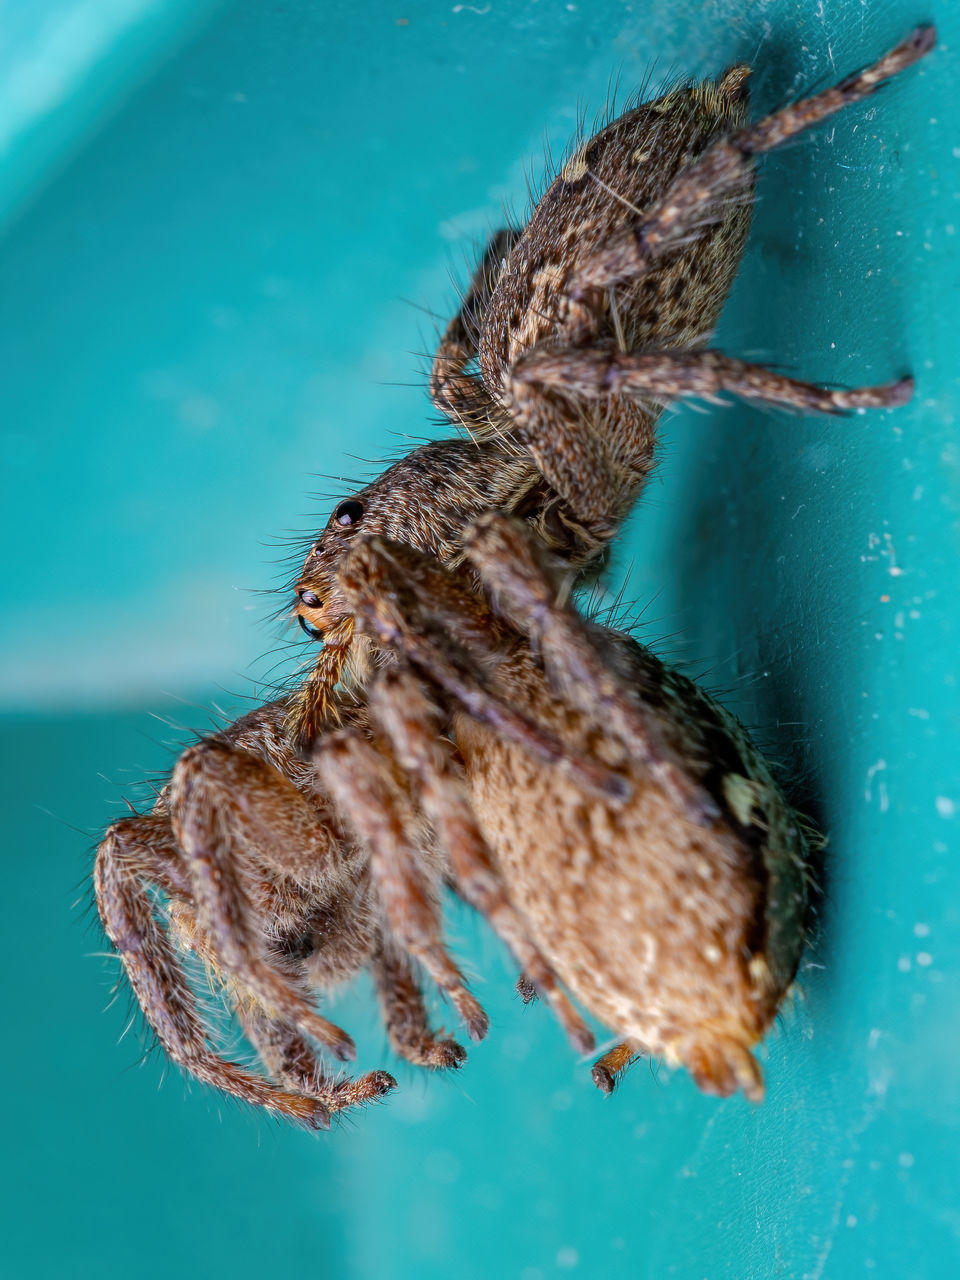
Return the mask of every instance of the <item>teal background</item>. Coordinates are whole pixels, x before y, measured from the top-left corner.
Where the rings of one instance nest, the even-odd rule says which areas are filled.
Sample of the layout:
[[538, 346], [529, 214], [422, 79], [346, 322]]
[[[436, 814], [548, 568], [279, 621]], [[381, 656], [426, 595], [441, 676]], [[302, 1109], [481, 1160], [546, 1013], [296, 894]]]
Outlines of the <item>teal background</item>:
[[[0, 18], [0, 418], [5, 546], [0, 675], [7, 976], [0, 1268], [3, 1277], [104, 1276], [558, 1277], [950, 1277], [960, 1268], [958, 729], [957, 635], [960, 143], [956, 61], [960, 24], [950, 0], [710, 0], [478, 3], [240, 0], [216, 5], [154, 0], [5, 0]], [[638, 1065], [612, 1100], [601, 1099], [543, 1008], [522, 1009], [511, 993], [512, 967], [482, 923], [455, 911], [449, 928], [493, 1017], [493, 1031], [455, 1078], [427, 1077], [390, 1060], [365, 982], [336, 1001], [336, 1017], [358, 1037], [361, 1068], [388, 1066], [402, 1086], [387, 1102], [318, 1137], [290, 1131], [219, 1100], [142, 1051], [123, 998], [106, 1010], [115, 973], [89, 911], [92, 847], [142, 778], [168, 768], [188, 727], [207, 725], [214, 701], [233, 715], [299, 652], [268, 617], [282, 601], [257, 593], [282, 577], [283, 534], [319, 525], [330, 503], [392, 451], [433, 430], [421, 355], [455, 300], [452, 283], [506, 202], [525, 207], [524, 167], [539, 175], [544, 133], [561, 150], [583, 106], [602, 109], [610, 81], [717, 71], [738, 58], [753, 62], [756, 110], [840, 77], [930, 18], [941, 30], [940, 50], [889, 89], [764, 164], [752, 241], [718, 338], [726, 348], [816, 379], [859, 384], [914, 371], [918, 394], [909, 409], [827, 422], [734, 407], [669, 414], [661, 470], [623, 540], [618, 559], [651, 641], [692, 665], [752, 725], [829, 836], [819, 932], [801, 967], [798, 995], [763, 1051], [770, 1092], [763, 1108], [702, 1098], [683, 1075]]]

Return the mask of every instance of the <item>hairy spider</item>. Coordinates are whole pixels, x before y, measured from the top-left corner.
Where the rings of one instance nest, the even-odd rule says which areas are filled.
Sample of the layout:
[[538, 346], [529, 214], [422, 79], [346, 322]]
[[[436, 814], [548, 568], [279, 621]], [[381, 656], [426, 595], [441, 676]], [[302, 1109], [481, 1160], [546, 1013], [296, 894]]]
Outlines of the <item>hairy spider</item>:
[[[625, 635], [592, 626], [561, 601], [576, 574], [598, 561], [652, 468], [659, 405], [677, 396], [728, 390], [749, 398], [828, 412], [901, 403], [911, 381], [851, 391], [826, 391], [702, 349], [738, 264], [748, 227], [754, 156], [869, 92], [932, 48], [933, 30], [923, 28], [864, 73], [752, 126], [745, 126], [745, 66], [633, 109], [575, 150], [523, 229], [496, 235], [434, 359], [432, 400], [472, 437], [424, 446], [338, 506], [298, 582], [300, 624], [325, 643], [304, 686], [185, 751], [152, 812], [113, 824], [98, 851], [97, 905], [141, 1005], [169, 1055], [197, 1077], [238, 1097], [311, 1124], [394, 1087], [384, 1071], [343, 1081], [328, 1078], [310, 1042], [350, 1058], [350, 1037], [314, 1011], [311, 993], [371, 968], [394, 1049], [422, 1066], [457, 1066], [464, 1051], [429, 1028], [411, 958], [449, 995], [472, 1037], [483, 1035], [487, 1020], [442, 944], [437, 903], [444, 878], [489, 918], [582, 1051], [593, 1039], [556, 976], [624, 1039], [593, 1071], [602, 1088], [642, 1049], [685, 1062], [703, 1088], [759, 1096], [762, 1081], [749, 1049], [763, 1035], [792, 976], [803, 941], [804, 841], [795, 818], [741, 727], [712, 700]], [[173, 943], [195, 950], [220, 981], [271, 1078], [262, 1077], [217, 1053]], [[170, 908], [166, 925], [155, 897], [158, 889]]]
[[[792, 380], [702, 347], [733, 278], [747, 231], [755, 156], [867, 95], [934, 47], [933, 28], [920, 28], [873, 66], [752, 126], [744, 125], [746, 67], [634, 108], [576, 148], [522, 230], [495, 236], [435, 357], [430, 387], [435, 404], [472, 437], [424, 446], [338, 506], [303, 568], [295, 612], [305, 630], [325, 643], [314, 673], [299, 692], [291, 729], [313, 756], [344, 817], [371, 850], [389, 856], [374, 788], [387, 760], [362, 749], [354, 730], [326, 733], [335, 689], [349, 658], [379, 711], [395, 762], [403, 768], [448, 855], [458, 890], [483, 913], [506, 901], [518, 908], [531, 942], [587, 1007], [623, 1039], [594, 1066], [594, 1080], [609, 1092], [617, 1073], [642, 1051], [684, 1063], [704, 1091], [762, 1097], [762, 1076], [750, 1049], [766, 1031], [794, 974], [803, 942], [806, 846], [801, 826], [742, 727], [706, 694], [625, 635], [590, 625], [563, 601], [573, 575], [597, 559], [638, 495], [652, 466], [658, 408], [673, 397], [729, 391], [746, 398], [828, 413], [901, 404], [913, 390], [909, 377], [883, 387], [835, 391]], [[437, 769], [434, 756], [448, 732], [458, 748], [463, 777]], [[580, 1047], [585, 1037], [564, 1009], [565, 1024]]]

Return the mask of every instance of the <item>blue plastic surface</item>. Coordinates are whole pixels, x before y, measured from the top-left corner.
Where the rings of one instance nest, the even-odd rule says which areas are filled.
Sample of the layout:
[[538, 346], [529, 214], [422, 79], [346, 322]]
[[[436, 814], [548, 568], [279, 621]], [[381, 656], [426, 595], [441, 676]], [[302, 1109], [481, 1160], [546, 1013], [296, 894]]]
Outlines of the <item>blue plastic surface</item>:
[[[0, 1272], [9, 1277], [305, 1274], [368, 1277], [596, 1276], [944, 1280], [960, 1271], [958, 743], [957, 583], [959, 488], [957, 324], [960, 128], [956, 86], [960, 23], [952, 4], [837, 0], [692, 3], [350, 4], [237, 0], [124, 105], [62, 173], [63, 148], [23, 161], [0, 258], [0, 376], [5, 564], [0, 689], [9, 1016], [3, 1056], [7, 1102]], [[539, 175], [544, 128], [558, 152], [574, 129], [579, 105], [602, 109], [613, 76], [629, 91], [647, 74], [709, 74], [742, 57], [753, 63], [756, 110], [840, 77], [932, 18], [942, 41], [928, 63], [763, 166], [753, 239], [717, 340], [725, 348], [815, 379], [862, 384], [914, 371], [918, 394], [908, 410], [826, 422], [733, 408], [671, 413], [661, 468], [617, 555], [652, 640], [692, 664], [758, 732], [829, 836], [822, 928], [801, 969], [801, 995], [764, 1051], [770, 1096], [762, 1108], [701, 1098], [685, 1076], [636, 1067], [612, 1101], [599, 1097], [543, 1007], [523, 1010], [511, 993], [513, 967], [481, 922], [455, 911], [449, 927], [493, 1016], [493, 1032], [454, 1079], [428, 1078], [391, 1060], [365, 982], [337, 1003], [335, 1017], [357, 1035], [361, 1066], [393, 1069], [401, 1090], [326, 1137], [310, 1138], [232, 1108], [151, 1058], [142, 1067], [123, 1001], [103, 1014], [116, 968], [82, 918], [93, 840], [148, 772], [168, 768], [178, 733], [150, 718], [203, 726], [211, 699], [236, 712], [279, 657], [272, 599], [257, 596], [277, 575], [270, 538], [319, 525], [331, 505], [305, 493], [341, 494], [392, 451], [433, 430], [421, 372], [435, 329], [455, 303], [449, 280], [510, 201], [524, 207], [524, 167]], [[66, 151], [92, 123], [80, 100]], [[0, 157], [0, 194], [17, 185]]]

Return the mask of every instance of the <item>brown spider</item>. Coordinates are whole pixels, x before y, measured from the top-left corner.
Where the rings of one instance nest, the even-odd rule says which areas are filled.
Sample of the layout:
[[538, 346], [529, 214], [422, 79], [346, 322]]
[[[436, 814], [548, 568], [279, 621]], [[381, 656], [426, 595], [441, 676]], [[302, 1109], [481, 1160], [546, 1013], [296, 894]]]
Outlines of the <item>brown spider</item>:
[[[309, 1041], [349, 1058], [350, 1037], [314, 1012], [310, 995], [370, 966], [394, 1049], [423, 1066], [457, 1066], [464, 1051], [429, 1030], [411, 956], [451, 998], [472, 1036], [484, 1034], [486, 1018], [443, 946], [436, 902], [445, 877], [491, 920], [582, 1051], [593, 1041], [556, 975], [625, 1040], [594, 1068], [603, 1088], [641, 1048], [686, 1062], [703, 1088], [760, 1094], [760, 1074], [748, 1050], [763, 1034], [793, 973], [802, 943], [804, 838], [744, 730], [704, 694], [627, 637], [591, 626], [558, 600], [557, 563], [569, 579], [598, 560], [651, 471], [660, 402], [727, 389], [748, 397], [829, 412], [902, 402], [910, 381], [852, 391], [821, 390], [701, 349], [735, 272], [749, 223], [753, 156], [867, 93], [932, 47], [932, 31], [922, 28], [874, 67], [751, 128], [743, 127], [745, 67], [634, 109], [575, 151], [523, 230], [495, 236], [434, 360], [433, 402], [473, 437], [424, 446], [336, 510], [299, 583], [299, 619], [326, 643], [305, 686], [185, 751], [153, 812], [115, 823], [96, 859], [97, 904], [141, 1005], [169, 1054], [197, 1077], [239, 1097], [311, 1123], [394, 1087], [385, 1072], [339, 1082], [327, 1079]], [[171, 932], [220, 978], [272, 1080], [218, 1056], [171, 941]], [[151, 885], [169, 900], [169, 933], [158, 918]]]
[[[608, 1092], [618, 1072], [643, 1051], [685, 1064], [704, 1091], [762, 1097], [762, 1075], [749, 1049], [764, 1035], [795, 972], [803, 942], [806, 846], [801, 826], [742, 727], [710, 697], [625, 635], [589, 625], [564, 602], [572, 575], [597, 559], [641, 489], [652, 464], [658, 406], [673, 397], [731, 391], [742, 397], [824, 412], [901, 404], [913, 390], [910, 378], [877, 388], [829, 391], [702, 349], [733, 277], [747, 231], [754, 157], [871, 92], [933, 48], [933, 28], [920, 28], [877, 63], [814, 97], [745, 127], [745, 67], [638, 107], [577, 148], [519, 233], [501, 232], [490, 245], [458, 315], [444, 334], [430, 378], [434, 403], [472, 435], [418, 449], [336, 510], [296, 584], [300, 624], [325, 644], [313, 676], [298, 694], [297, 731], [304, 748], [328, 718], [330, 698], [350, 657], [391, 743], [378, 757], [348, 729], [319, 739], [313, 756], [342, 813], [375, 856], [390, 856], [376, 790], [394, 761], [404, 770], [450, 860], [458, 890], [499, 927], [490, 904], [513, 903], [537, 949], [584, 1004], [623, 1038], [594, 1068], [594, 1081]], [[463, 777], [437, 768], [434, 757], [448, 732], [457, 746]], [[558, 1003], [575, 1043], [583, 1047], [583, 1032]], [[619, 795], [609, 776], [588, 775], [600, 763], [622, 781]]]

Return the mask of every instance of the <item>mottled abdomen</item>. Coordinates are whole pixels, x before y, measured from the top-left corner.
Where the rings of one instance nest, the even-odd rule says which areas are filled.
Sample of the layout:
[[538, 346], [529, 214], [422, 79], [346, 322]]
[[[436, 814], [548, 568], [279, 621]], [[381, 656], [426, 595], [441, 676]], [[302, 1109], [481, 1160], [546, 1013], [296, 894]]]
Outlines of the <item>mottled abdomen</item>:
[[805, 842], [800, 825], [741, 726], [697, 687], [636, 646], [659, 705], [650, 714], [670, 731], [676, 755], [716, 799], [722, 816], [703, 827], [686, 818], [642, 769], [631, 765], [620, 743], [600, 733], [530, 676], [534, 665], [527, 653], [500, 674], [529, 709], [532, 688], [541, 713], [550, 715], [566, 739], [628, 773], [635, 787], [630, 801], [619, 807], [581, 791], [558, 769], [540, 764], [518, 747], [463, 717], [456, 731], [480, 824], [498, 859], [512, 899], [527, 917], [535, 941], [583, 1005], [634, 1049], [687, 1065], [703, 1090], [725, 1095], [740, 1089], [757, 1101], [763, 1096], [762, 1073], [749, 1051], [765, 1033], [795, 972], [802, 946], [806, 895]]

